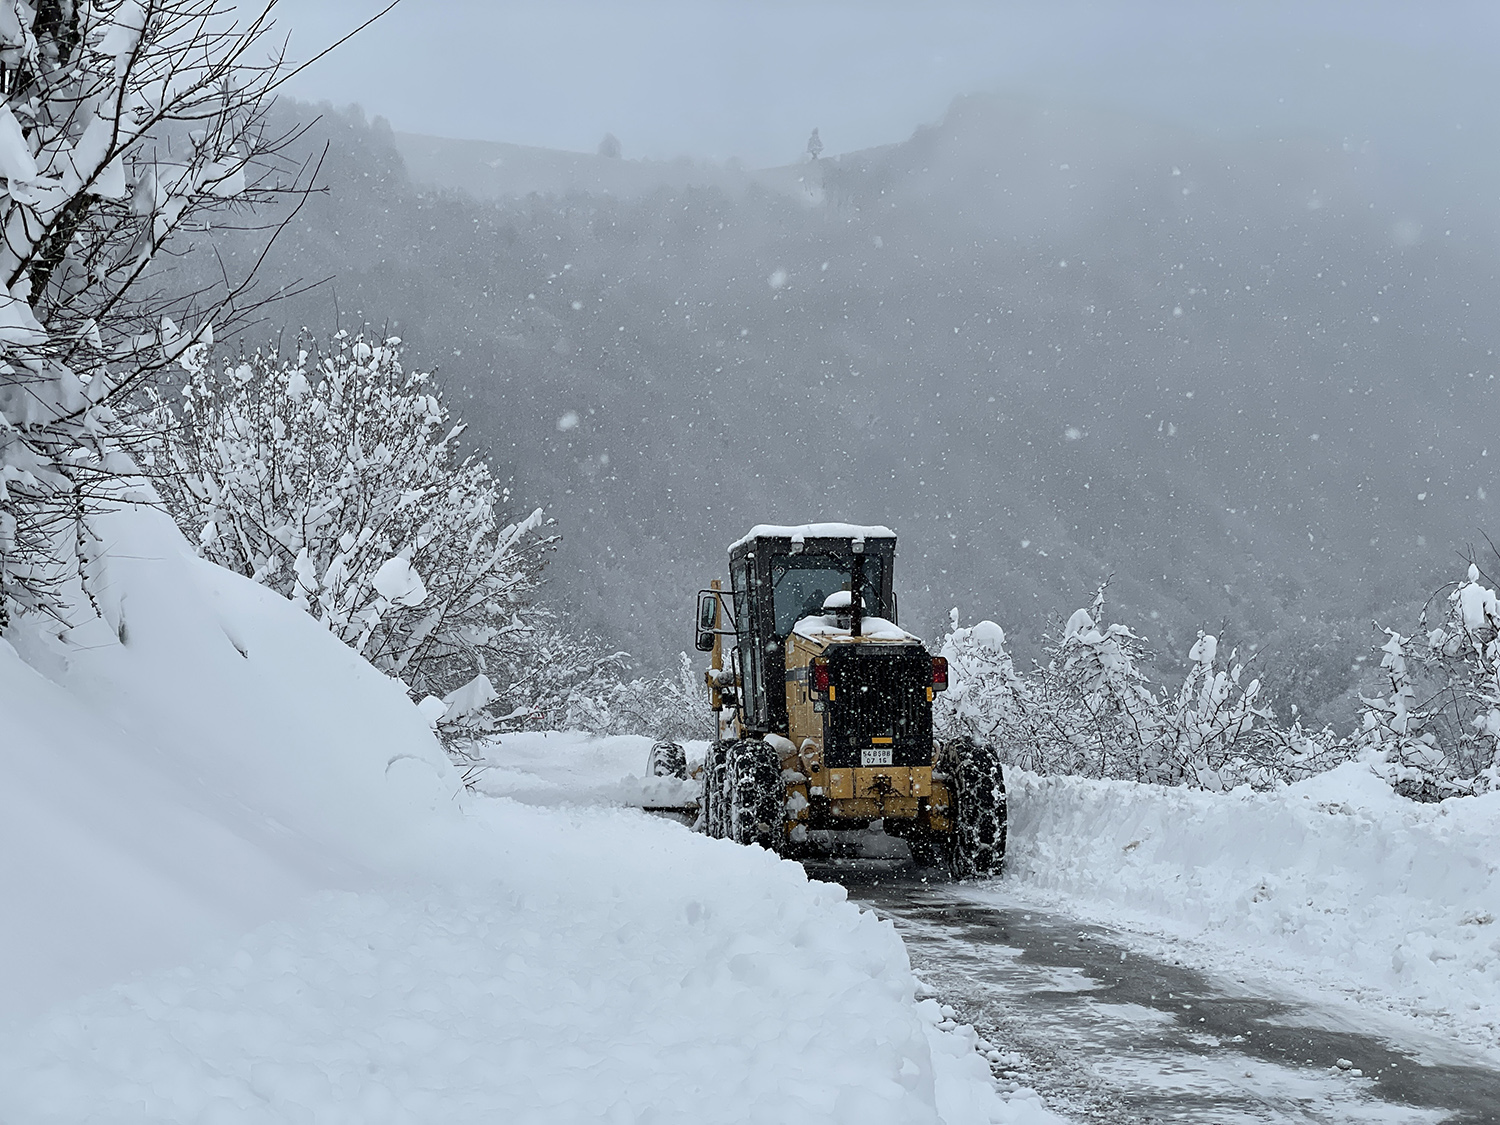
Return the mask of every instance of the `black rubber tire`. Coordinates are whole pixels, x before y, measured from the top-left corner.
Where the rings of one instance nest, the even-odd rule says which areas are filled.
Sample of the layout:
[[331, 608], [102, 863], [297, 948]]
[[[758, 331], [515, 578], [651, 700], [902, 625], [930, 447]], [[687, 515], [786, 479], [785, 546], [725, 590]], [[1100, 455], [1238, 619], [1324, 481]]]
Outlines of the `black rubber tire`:
[[730, 743], [717, 740], [709, 749], [706, 755], [702, 775], [702, 791], [700, 799], [700, 809], [699, 830], [713, 838], [725, 838], [727, 834], [725, 813], [728, 804], [727, 781], [727, 762]]
[[955, 807], [950, 812], [951, 828], [947, 850], [950, 870], [955, 879], [991, 878], [1001, 873], [1006, 847], [1006, 797], [1002, 765], [994, 748], [976, 743], [972, 738], [964, 737], [947, 747], [947, 766], [951, 779], [951, 799]]
[[684, 781], [688, 777], [685, 750], [680, 744], [670, 741], [659, 741], [653, 745], [649, 754], [646, 770], [648, 777], [672, 777]]
[[786, 787], [783, 780], [779, 756], [774, 748], [759, 740], [747, 739], [735, 742], [729, 748], [727, 766], [726, 836], [742, 844], [757, 844], [779, 852], [785, 844], [785, 817]]

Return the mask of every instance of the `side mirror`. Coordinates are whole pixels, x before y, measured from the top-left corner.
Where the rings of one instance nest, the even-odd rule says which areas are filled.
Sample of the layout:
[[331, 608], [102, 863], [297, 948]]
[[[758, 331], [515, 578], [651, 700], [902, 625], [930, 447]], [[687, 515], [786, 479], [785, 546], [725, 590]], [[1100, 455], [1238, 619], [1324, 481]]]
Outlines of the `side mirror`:
[[715, 637], [714, 633], [718, 612], [717, 597], [712, 593], [702, 593], [698, 597], [695, 648], [699, 651], [706, 652], [713, 650]]

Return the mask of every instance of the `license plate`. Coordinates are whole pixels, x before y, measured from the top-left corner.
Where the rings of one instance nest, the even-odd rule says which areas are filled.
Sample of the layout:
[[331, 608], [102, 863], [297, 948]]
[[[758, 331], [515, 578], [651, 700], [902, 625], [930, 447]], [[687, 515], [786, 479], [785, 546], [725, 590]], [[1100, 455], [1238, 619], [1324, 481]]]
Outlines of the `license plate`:
[[888, 766], [893, 764], [893, 747], [875, 747], [862, 749], [861, 762], [863, 766]]

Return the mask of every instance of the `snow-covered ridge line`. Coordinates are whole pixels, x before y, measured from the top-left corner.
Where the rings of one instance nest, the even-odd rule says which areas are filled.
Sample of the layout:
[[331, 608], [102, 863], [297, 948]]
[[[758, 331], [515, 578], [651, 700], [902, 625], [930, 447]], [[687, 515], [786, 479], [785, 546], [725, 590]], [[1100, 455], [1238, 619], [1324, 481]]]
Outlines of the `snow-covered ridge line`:
[[1399, 797], [1364, 763], [1353, 763], [1272, 793], [1222, 793], [1009, 771], [1011, 843], [1008, 876], [1019, 884], [1066, 895], [1081, 913], [1135, 925], [1163, 923], [1223, 949], [1215, 967], [1268, 969], [1418, 1018], [1437, 1030], [1460, 1031], [1469, 1041], [1500, 1047], [1500, 793], [1420, 805]]

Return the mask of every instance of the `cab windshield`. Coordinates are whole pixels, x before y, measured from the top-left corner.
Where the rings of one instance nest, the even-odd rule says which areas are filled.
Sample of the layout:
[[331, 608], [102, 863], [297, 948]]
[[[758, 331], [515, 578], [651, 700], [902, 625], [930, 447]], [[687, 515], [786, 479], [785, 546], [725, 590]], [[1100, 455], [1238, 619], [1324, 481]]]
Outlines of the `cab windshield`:
[[[798, 619], [820, 613], [825, 599], [834, 592], [851, 590], [852, 572], [850, 560], [831, 555], [801, 554], [774, 561], [771, 574], [774, 598], [775, 633], [779, 638], [789, 634]], [[868, 554], [864, 561], [862, 589], [865, 613], [875, 616], [880, 614], [880, 593], [883, 588], [883, 559]]]

